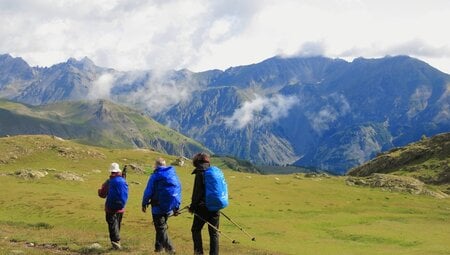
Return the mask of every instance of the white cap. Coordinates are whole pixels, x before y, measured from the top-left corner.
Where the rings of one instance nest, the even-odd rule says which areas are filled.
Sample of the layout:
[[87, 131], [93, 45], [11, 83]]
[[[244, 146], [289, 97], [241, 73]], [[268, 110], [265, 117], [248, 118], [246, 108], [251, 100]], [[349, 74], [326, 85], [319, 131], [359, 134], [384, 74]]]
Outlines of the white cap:
[[119, 164], [117, 163], [112, 163], [109, 169], [110, 172], [113, 173], [120, 173], [121, 171], [119, 167]]

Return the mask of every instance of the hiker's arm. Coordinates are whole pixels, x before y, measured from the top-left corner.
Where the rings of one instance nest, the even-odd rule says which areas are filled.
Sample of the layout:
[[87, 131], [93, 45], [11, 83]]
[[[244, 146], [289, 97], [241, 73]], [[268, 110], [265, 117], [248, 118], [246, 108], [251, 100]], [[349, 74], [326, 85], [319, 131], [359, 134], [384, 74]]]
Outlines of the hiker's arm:
[[153, 195], [153, 189], [155, 178], [155, 174], [152, 174], [149, 179], [145, 190], [143, 195], [142, 202], [142, 211], [145, 212], [146, 212], [146, 208], [147, 208], [151, 198]]
[[101, 188], [99, 189], [98, 190], [98, 196], [102, 198], [106, 198], [106, 197], [108, 193], [109, 185], [109, 179], [103, 183]]
[[197, 210], [198, 206], [204, 199], [204, 188], [203, 173], [197, 173], [195, 177], [193, 190], [191, 204], [189, 207], [189, 211], [192, 212], [198, 211]]

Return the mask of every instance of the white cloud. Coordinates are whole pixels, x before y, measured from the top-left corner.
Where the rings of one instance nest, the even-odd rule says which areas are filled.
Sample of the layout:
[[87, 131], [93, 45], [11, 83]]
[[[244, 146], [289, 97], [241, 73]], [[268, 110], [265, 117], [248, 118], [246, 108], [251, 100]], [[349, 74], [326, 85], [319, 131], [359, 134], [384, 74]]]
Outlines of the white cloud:
[[349, 104], [347, 100], [344, 95], [337, 94], [333, 94], [325, 98], [326, 104], [319, 109], [318, 112], [307, 112], [306, 115], [313, 129], [319, 134], [331, 128], [332, 123], [334, 122], [339, 118], [349, 113], [351, 109]]
[[325, 106], [317, 113], [316, 113], [309, 115], [309, 117], [311, 124], [313, 128], [316, 132], [320, 133], [323, 131], [328, 130], [331, 123], [337, 120], [339, 113], [333, 108], [329, 106]]
[[142, 73], [126, 77], [122, 80], [122, 84], [128, 84], [132, 86], [136, 83], [140, 84], [137, 90], [127, 94], [125, 98], [120, 99], [129, 103], [144, 106], [150, 114], [156, 114], [182, 101], [189, 99], [193, 91], [197, 89], [196, 85], [191, 79], [189, 73], [185, 73], [186, 77], [180, 81], [171, 76], [171, 72], [152, 72], [148, 78], [146, 73], [142, 74]]
[[241, 129], [250, 124], [261, 125], [273, 122], [279, 119], [287, 116], [289, 111], [294, 105], [298, 103], [298, 98], [294, 96], [290, 96], [276, 95], [272, 97], [262, 97], [256, 94], [253, 100], [244, 102], [241, 108], [235, 110], [232, 116], [225, 119], [226, 125], [233, 128]]
[[105, 73], [101, 75], [92, 83], [92, 87], [90, 89], [87, 97], [90, 99], [110, 99], [111, 94], [111, 90], [116, 80], [116, 78], [113, 74], [107, 73]]
[[123, 70], [140, 69], [174, 69], [187, 68], [197, 71], [254, 63], [278, 54], [310, 56], [319, 54], [331, 57], [373, 57], [387, 55], [406, 54], [420, 57], [446, 72], [450, 72], [450, 34], [446, 33], [450, 18], [450, 1], [444, 0], [425, 1], [419, 0], [376, 1], [366, 0], [336, 0], [324, 1], [302, 0], [143, 0], [98, 0], [94, 1], [82, 0], [61, 1], [57, 0], [0, 0], [0, 38], [0, 52], [22, 57], [33, 65], [47, 66], [64, 61], [70, 57], [78, 58], [87, 56], [99, 65]]
[[326, 48], [323, 42], [304, 42], [300, 48], [300, 49], [296, 55], [305, 57], [316, 56], [321, 56], [325, 55]]
[[[155, 70], [150, 72], [146, 71], [131, 71], [124, 73], [117, 72], [113, 73], [104, 73], [97, 78], [89, 89], [87, 99], [106, 99], [144, 108], [151, 114], [156, 114], [182, 101], [189, 99], [192, 93], [198, 89], [197, 84], [191, 78], [191, 72], [176, 73], [168, 71], [161, 71]], [[113, 92], [117, 85], [122, 92], [118, 94]], [[184, 75], [181, 79], [179, 75]]]
[[436, 46], [429, 44], [425, 41], [420, 39], [415, 39], [398, 44], [383, 46], [385, 45], [377, 45], [373, 44], [365, 48], [361, 48], [355, 47], [346, 50], [338, 55], [342, 57], [353, 57], [357, 56], [366, 55], [380, 57], [388, 55], [407, 55], [420, 58], [450, 58], [450, 44]]

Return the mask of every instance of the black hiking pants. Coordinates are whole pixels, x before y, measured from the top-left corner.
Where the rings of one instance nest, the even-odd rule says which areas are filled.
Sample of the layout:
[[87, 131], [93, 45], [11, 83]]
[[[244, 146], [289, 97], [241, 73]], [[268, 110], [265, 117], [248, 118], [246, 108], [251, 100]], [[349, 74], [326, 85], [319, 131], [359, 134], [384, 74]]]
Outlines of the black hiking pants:
[[[200, 207], [195, 213], [199, 215], [197, 216], [194, 215], [194, 218], [191, 230], [192, 232], [192, 236], [194, 244], [194, 254], [203, 254], [202, 236], [201, 231], [203, 227], [206, 223], [205, 220], [218, 229], [219, 227], [220, 211], [212, 212], [208, 211], [206, 207]], [[210, 240], [210, 248], [209, 255], [219, 255], [219, 232], [212, 227], [208, 225], [208, 229]]]
[[116, 213], [106, 212], [106, 220], [108, 224], [109, 235], [110, 237], [111, 242], [119, 242], [120, 240], [120, 230], [123, 213]]
[[154, 225], [156, 233], [155, 246], [155, 252], [159, 252], [163, 251], [164, 248], [166, 252], [170, 253], [174, 251], [173, 247], [167, 233], [168, 225], [167, 226], [168, 215], [166, 214], [152, 214], [153, 220]]

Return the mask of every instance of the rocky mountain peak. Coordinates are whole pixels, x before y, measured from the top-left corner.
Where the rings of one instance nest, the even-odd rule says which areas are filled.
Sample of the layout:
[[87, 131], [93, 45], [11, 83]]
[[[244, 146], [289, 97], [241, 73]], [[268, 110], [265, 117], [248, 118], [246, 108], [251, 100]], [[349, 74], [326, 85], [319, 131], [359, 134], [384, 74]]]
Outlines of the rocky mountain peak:
[[102, 120], [111, 119], [112, 117], [112, 111], [106, 100], [98, 100], [97, 103], [95, 114], [95, 115], [98, 120]]
[[18, 79], [23, 80], [27, 80], [32, 78], [34, 74], [33, 70], [22, 58], [18, 57], [13, 57], [7, 54], [0, 55], [0, 87], [2, 82], [9, 82]]
[[79, 60], [78, 60], [74, 58], [69, 58], [66, 63], [67, 64], [76, 68], [84, 70], [88, 70], [92, 69], [96, 67], [95, 63], [90, 59], [87, 57], [85, 57]]

